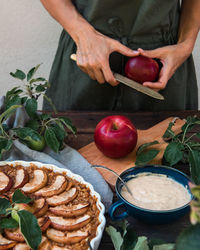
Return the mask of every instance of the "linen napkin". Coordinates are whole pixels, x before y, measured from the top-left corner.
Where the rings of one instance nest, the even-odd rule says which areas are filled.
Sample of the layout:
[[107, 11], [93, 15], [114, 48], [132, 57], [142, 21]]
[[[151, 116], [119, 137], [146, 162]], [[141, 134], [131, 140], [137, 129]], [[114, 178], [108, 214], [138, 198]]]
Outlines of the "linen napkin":
[[[88, 162], [80, 153], [71, 147], [67, 145], [63, 150], [58, 153], [56, 153], [46, 146], [45, 150], [43, 152], [39, 152], [31, 149], [24, 144], [19, 141], [20, 140], [15, 140], [12, 149], [8, 152], [3, 155], [3, 160], [11, 161], [15, 160], [36, 161], [49, 164], [53, 164], [61, 168], [68, 169], [74, 173], [79, 175], [83, 177], [85, 181], [86, 181], [93, 185], [95, 191], [99, 193], [106, 210], [106, 212], [112, 203], [113, 194], [110, 188], [106, 182], [97, 170], [92, 166]], [[19, 108], [21, 109], [17, 109], [16, 114], [8, 119], [7, 121], [11, 127], [20, 127], [24, 125], [28, 118], [23, 108]], [[3, 100], [3, 96], [0, 100], [0, 109], [2, 112]]]

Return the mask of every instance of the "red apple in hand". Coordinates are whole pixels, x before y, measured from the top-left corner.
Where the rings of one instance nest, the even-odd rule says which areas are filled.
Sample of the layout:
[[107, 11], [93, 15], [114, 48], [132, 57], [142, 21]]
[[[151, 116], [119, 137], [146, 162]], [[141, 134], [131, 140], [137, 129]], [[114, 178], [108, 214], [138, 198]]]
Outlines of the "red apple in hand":
[[97, 147], [103, 154], [109, 157], [114, 158], [118, 158], [123, 157], [129, 154], [135, 147], [137, 143], [137, 131], [135, 127], [129, 119], [124, 116], [116, 115], [112, 115], [114, 116], [110, 116], [106, 117], [99, 122], [96, 127], [94, 135], [94, 140]]
[[129, 78], [135, 81], [140, 83], [147, 82], [153, 82], [157, 80], [159, 75], [159, 66], [157, 62], [154, 59], [146, 57], [140, 55], [140, 56], [130, 58], [127, 62], [125, 66], [125, 75]]

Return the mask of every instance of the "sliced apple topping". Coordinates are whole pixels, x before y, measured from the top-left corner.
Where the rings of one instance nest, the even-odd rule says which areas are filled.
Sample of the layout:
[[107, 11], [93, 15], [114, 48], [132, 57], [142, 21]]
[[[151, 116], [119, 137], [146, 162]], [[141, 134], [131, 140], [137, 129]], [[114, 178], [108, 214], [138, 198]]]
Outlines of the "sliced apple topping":
[[62, 247], [54, 245], [51, 247], [51, 250], [71, 250], [71, 248], [64, 246], [66, 247]]
[[66, 189], [67, 183], [66, 179], [65, 177], [61, 175], [57, 175], [55, 178], [54, 182], [49, 186], [45, 187], [41, 189], [35, 193], [36, 196], [51, 197], [51, 196], [56, 195], [61, 193]]
[[[42, 240], [40, 244], [38, 249], [41, 250], [50, 250], [51, 248], [51, 246], [48, 240], [45, 236], [42, 236]], [[31, 248], [25, 243], [18, 243], [18, 245], [17, 243], [13, 249], [14, 250], [31, 250]]]
[[77, 195], [77, 189], [74, 187], [69, 190], [58, 195], [53, 196], [49, 198], [47, 198], [47, 201], [49, 205], [54, 206], [65, 204], [66, 204], [73, 200]]
[[73, 183], [72, 182], [68, 182], [68, 184], [65, 191], [66, 191], [70, 190], [73, 185]]
[[3, 193], [9, 191], [13, 184], [12, 178], [5, 174], [4, 172], [0, 171], [0, 193]]
[[47, 181], [47, 175], [43, 170], [37, 169], [39, 170], [34, 170], [33, 173], [33, 177], [28, 183], [23, 186], [22, 191], [24, 191], [26, 193], [31, 193], [35, 192], [40, 189], [44, 187], [46, 185]]
[[65, 217], [72, 217], [79, 216], [83, 214], [87, 211], [89, 207], [89, 203], [84, 203], [82, 204], [78, 204], [70, 206], [62, 205], [54, 207], [50, 207], [49, 210], [50, 211], [54, 214], [57, 215]]
[[56, 229], [64, 231], [65, 230], [71, 231], [74, 230], [79, 229], [84, 226], [88, 224], [91, 218], [89, 215], [84, 215], [84, 216], [72, 219], [66, 219], [62, 217], [53, 216], [49, 216], [51, 221], [51, 226]]
[[14, 250], [30, 250], [30, 247], [25, 243], [18, 243], [18, 245], [17, 243], [13, 249]]
[[8, 239], [20, 242], [24, 242], [25, 241], [23, 236], [20, 230], [19, 229], [19, 228], [15, 229], [4, 229], [4, 231]]
[[27, 182], [28, 182], [29, 178], [27, 171], [24, 169], [18, 169], [16, 172], [15, 183], [13, 187], [16, 189], [23, 187]]
[[77, 243], [88, 237], [88, 232], [78, 231], [71, 232], [65, 233], [61, 231], [59, 231], [51, 228], [47, 230], [47, 237], [52, 240], [59, 243], [72, 244]]
[[34, 214], [36, 217], [40, 217], [44, 215], [44, 213], [45, 215], [48, 209], [48, 204], [44, 198], [42, 198], [34, 200], [34, 202], [32, 207], [34, 211]]
[[48, 240], [47, 237], [43, 236], [42, 235], [42, 240], [39, 246], [38, 250], [51, 250], [52, 248], [51, 249], [51, 244]]
[[42, 232], [46, 231], [49, 226], [50, 226], [51, 222], [50, 218], [47, 216], [43, 217], [42, 217], [38, 219], [38, 225], [39, 225]]
[[7, 249], [9, 249], [15, 246], [17, 242], [10, 240], [9, 240], [5, 238], [0, 234], [0, 250]]

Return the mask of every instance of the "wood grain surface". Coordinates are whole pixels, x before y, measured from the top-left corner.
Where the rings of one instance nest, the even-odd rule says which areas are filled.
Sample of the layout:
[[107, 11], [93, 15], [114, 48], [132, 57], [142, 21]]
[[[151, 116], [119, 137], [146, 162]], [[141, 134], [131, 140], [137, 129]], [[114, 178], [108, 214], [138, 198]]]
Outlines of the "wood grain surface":
[[[93, 136], [95, 128], [98, 122], [106, 116], [115, 114], [127, 116], [135, 125], [137, 129], [141, 130], [145, 130], [150, 128], [166, 119], [170, 117], [179, 117], [182, 119], [188, 116], [196, 115], [200, 118], [200, 111], [195, 110], [191, 111], [176, 111], [154, 112], [136, 112], [132, 113], [112, 111], [105, 112], [103, 111], [88, 112], [78, 111], [74, 111], [60, 112], [54, 116], [64, 116], [69, 117], [77, 128], [77, 136], [75, 137], [69, 133], [66, 143], [73, 148], [78, 150], [89, 144], [93, 141]], [[179, 234], [190, 225], [189, 218], [189, 214], [186, 214], [185, 216], [173, 222], [161, 225], [152, 225], [144, 223], [130, 216], [126, 218], [128, 222], [134, 230], [137, 235], [142, 236], [146, 236], [151, 239], [154, 238], [161, 239], [167, 242], [174, 242]], [[114, 248], [110, 238], [105, 230], [98, 250], [114, 250]], [[189, 174], [189, 167], [181, 164], [175, 167], [187, 174]], [[108, 214], [105, 214], [106, 218], [106, 227], [113, 223], [110, 218]], [[190, 131], [190, 135], [195, 132], [200, 131], [200, 126], [196, 127], [198, 128], [194, 128]], [[113, 202], [117, 200], [116, 195], [114, 191], [114, 198]]]
[[[167, 145], [167, 144], [162, 137], [168, 126], [170, 122], [175, 121], [173, 128], [173, 130], [176, 134], [180, 133], [182, 127], [185, 122], [184, 120], [173, 117], [169, 117], [150, 128], [145, 130], [137, 130], [138, 134], [138, 139], [136, 147], [128, 156], [118, 159], [114, 159], [107, 157], [100, 152], [96, 146], [94, 142], [91, 143], [78, 150], [87, 161], [93, 165], [101, 165], [113, 170], [119, 174], [125, 170], [131, 167], [135, 166], [136, 156], [136, 152], [139, 146], [145, 143], [151, 142], [156, 140], [160, 143], [155, 145], [154, 144], [153, 148], [159, 149], [160, 153], [156, 157], [151, 163], [154, 164], [161, 164], [163, 153]], [[99, 168], [97, 169], [108, 183], [113, 187], [114, 187], [116, 181], [116, 177], [113, 173], [108, 171], [104, 169]]]

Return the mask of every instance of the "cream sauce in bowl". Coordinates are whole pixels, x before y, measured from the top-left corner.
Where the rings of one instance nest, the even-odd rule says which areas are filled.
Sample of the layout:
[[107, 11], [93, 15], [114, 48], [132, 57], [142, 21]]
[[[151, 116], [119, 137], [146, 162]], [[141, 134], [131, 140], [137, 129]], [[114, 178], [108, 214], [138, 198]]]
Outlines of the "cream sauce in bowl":
[[132, 195], [128, 192], [125, 186], [122, 187], [121, 192], [122, 197], [132, 204], [145, 209], [154, 210], [172, 210], [183, 206], [190, 202], [192, 198], [187, 188], [186, 188], [181, 184], [163, 174], [141, 173], [143, 174], [138, 174], [128, 181], [126, 183], [132, 193]]

